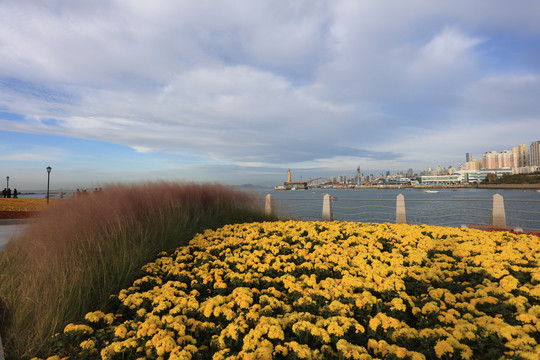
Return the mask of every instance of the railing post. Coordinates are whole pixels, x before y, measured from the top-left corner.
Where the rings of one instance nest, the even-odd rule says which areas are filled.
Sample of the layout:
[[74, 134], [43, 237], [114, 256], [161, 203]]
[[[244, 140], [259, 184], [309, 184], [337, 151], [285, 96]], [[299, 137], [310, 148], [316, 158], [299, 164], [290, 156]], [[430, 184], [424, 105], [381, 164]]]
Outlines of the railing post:
[[396, 224], [405, 224], [407, 223], [406, 218], [406, 213], [404, 197], [401, 193], [397, 196], [396, 203]]
[[271, 194], [267, 194], [265, 198], [265, 214], [267, 215], [271, 215], [273, 212], [273, 199]]
[[330, 196], [329, 194], [325, 194], [323, 200], [322, 220], [325, 221], [332, 221], [333, 219], [331, 205], [331, 201]]
[[493, 197], [492, 214], [491, 225], [493, 226], [502, 227], [506, 227], [506, 219], [504, 205], [504, 201], [503, 196], [502, 196], [498, 194], [494, 194]]

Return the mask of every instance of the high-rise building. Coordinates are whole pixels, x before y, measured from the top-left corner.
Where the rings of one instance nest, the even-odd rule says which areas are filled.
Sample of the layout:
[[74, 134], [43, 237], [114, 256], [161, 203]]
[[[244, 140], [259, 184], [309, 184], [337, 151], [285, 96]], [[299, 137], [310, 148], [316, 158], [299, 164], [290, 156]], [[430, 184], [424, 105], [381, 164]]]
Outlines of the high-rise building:
[[530, 166], [530, 162], [529, 149], [525, 144], [521, 144], [517, 147], [513, 147], [511, 151], [517, 155], [517, 160], [518, 164], [517, 167], [523, 167]]
[[406, 175], [408, 178], [412, 178], [413, 176], [413, 169], [411, 168], [409, 168], [406, 174]]
[[481, 161], [481, 165], [482, 169], [497, 169], [498, 167], [498, 155], [496, 151], [488, 151], [490, 152], [485, 152], [482, 156]]
[[499, 153], [495, 151], [491, 151], [487, 152], [483, 155], [481, 159], [482, 169], [492, 170], [505, 169], [511, 169], [517, 167], [518, 162], [516, 154], [507, 150], [504, 150]]
[[503, 150], [498, 154], [499, 162], [499, 169], [510, 169], [518, 167], [518, 156], [514, 153], [508, 150]]
[[473, 157], [472, 159], [472, 154], [470, 153], [466, 153], [466, 162], [468, 162], [472, 161]]
[[531, 143], [530, 148], [530, 165], [533, 166], [540, 166], [540, 141], [535, 141]]

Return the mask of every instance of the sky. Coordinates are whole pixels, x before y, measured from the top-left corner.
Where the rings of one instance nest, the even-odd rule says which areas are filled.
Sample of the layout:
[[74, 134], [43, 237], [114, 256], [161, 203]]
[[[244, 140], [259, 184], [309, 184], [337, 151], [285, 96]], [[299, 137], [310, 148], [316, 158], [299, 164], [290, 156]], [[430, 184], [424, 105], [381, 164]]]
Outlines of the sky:
[[92, 188], [114, 182], [176, 181], [239, 184], [281, 185], [291, 168], [294, 181], [356, 173], [358, 165], [365, 174], [388, 171], [422, 171], [429, 167], [464, 164], [468, 152], [478, 159], [485, 151], [499, 151], [540, 140], [540, 3], [536, 0], [440, 0], [387, 0], [230, 1], [134, 0], [0, 0], [0, 179], [10, 176], [10, 188], [41, 189], [47, 185], [46, 166], [51, 166], [51, 188]]

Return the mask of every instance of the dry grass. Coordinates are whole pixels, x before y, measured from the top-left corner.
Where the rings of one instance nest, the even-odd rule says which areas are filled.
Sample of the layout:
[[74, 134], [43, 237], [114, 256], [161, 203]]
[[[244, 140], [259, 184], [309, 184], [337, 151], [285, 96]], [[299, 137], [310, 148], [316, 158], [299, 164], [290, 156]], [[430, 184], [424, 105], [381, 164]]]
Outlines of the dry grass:
[[82, 198], [68, 200], [48, 209], [35, 219], [20, 238], [7, 244], [0, 254], [0, 326], [7, 359], [21, 359], [46, 353], [48, 340], [54, 333], [61, 331], [66, 324], [79, 318], [92, 309], [106, 308], [109, 295], [117, 292], [137, 277], [141, 266], [154, 259], [159, 251], [169, 251], [188, 242], [194, 234], [208, 228], [216, 228], [229, 223], [247, 222], [267, 220], [260, 208], [255, 206], [252, 196], [217, 185], [206, 185], [167, 183], [163, 182], [129, 186], [115, 185], [105, 188], [103, 193], [91, 194]]

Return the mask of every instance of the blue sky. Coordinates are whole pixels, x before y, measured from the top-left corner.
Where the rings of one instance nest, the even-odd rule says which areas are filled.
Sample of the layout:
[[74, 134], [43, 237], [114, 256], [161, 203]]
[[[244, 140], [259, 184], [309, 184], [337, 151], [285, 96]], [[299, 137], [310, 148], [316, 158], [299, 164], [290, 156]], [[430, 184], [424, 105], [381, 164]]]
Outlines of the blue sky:
[[0, 4], [0, 178], [10, 176], [10, 186], [25, 189], [43, 188], [47, 166], [52, 166], [52, 188], [91, 188], [111, 182], [170, 180], [272, 185], [284, 181], [289, 167], [294, 179], [355, 173], [357, 165], [365, 172], [421, 170], [438, 165], [458, 167], [469, 151], [478, 159], [485, 151], [508, 149], [540, 139], [540, 21], [540, 1], [525, 1], [347, 1], [257, 1], [99, 0], [90, 2], [3, 0]]

